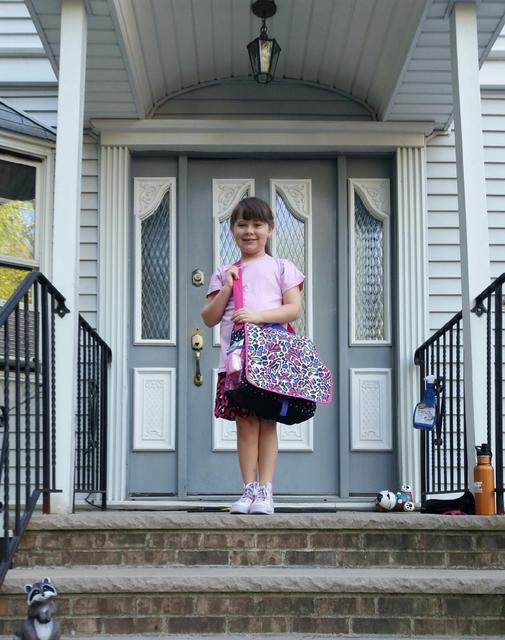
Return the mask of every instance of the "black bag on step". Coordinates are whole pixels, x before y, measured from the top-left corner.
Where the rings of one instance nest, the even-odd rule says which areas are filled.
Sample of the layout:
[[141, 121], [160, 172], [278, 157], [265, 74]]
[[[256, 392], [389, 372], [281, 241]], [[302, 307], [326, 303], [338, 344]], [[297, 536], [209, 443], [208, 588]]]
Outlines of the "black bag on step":
[[469, 515], [475, 514], [475, 500], [473, 495], [467, 488], [462, 495], [451, 499], [428, 499], [421, 511], [422, 513], [437, 514], [443, 514], [455, 510], [461, 511]]

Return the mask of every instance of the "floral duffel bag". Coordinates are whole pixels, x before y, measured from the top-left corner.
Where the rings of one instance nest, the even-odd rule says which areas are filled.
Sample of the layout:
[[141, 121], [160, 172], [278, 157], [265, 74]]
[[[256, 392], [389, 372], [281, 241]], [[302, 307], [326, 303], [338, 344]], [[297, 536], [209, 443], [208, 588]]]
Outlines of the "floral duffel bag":
[[[268, 324], [261, 326], [249, 323], [234, 326], [226, 360], [225, 392], [230, 401], [236, 405], [252, 410], [257, 416], [287, 424], [295, 424], [307, 420], [313, 416], [316, 410], [316, 403], [329, 403], [332, 398], [333, 385], [331, 372], [321, 359], [313, 343], [309, 338], [293, 333], [282, 325]], [[242, 308], [242, 284], [240, 278], [234, 281], [233, 295], [235, 308]]]

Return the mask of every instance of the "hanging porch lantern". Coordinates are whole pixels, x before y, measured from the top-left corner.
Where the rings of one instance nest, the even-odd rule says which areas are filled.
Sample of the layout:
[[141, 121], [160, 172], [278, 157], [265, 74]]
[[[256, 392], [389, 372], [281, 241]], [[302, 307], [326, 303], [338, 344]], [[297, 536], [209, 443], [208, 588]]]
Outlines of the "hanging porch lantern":
[[274, 0], [257, 0], [252, 4], [251, 9], [254, 14], [262, 19], [262, 25], [260, 31], [260, 35], [247, 45], [253, 76], [257, 82], [265, 84], [273, 80], [277, 63], [281, 49], [276, 40], [272, 38], [269, 38], [265, 21], [276, 13], [276, 6]]

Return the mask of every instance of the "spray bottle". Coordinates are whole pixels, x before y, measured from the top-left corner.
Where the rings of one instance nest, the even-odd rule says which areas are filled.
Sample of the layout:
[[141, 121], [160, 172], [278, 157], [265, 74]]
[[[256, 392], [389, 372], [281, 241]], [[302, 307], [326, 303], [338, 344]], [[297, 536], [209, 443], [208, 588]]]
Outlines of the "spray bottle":
[[425, 379], [426, 385], [423, 400], [416, 405], [413, 417], [413, 426], [418, 429], [431, 430], [435, 427], [437, 416], [437, 402], [435, 392], [435, 375], [428, 375]]
[[488, 444], [484, 442], [480, 447], [476, 445], [477, 459], [477, 463], [474, 468], [474, 485], [475, 507], [475, 513], [479, 515], [496, 515], [495, 499], [494, 472], [491, 462], [492, 453]]

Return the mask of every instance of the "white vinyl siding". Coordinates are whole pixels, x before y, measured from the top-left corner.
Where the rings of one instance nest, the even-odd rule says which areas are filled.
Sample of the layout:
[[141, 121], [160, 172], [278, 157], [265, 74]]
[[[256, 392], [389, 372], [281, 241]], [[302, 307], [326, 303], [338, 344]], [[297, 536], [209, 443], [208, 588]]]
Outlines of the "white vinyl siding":
[[80, 240], [80, 267], [79, 300], [80, 312], [93, 327], [97, 327], [97, 289], [98, 267], [98, 147], [92, 138], [85, 136], [83, 146], [81, 197]]
[[[461, 309], [461, 282], [457, 186], [454, 133], [452, 127], [449, 134], [435, 137], [427, 145], [428, 272], [429, 280], [429, 330], [433, 333]], [[491, 278], [495, 278], [505, 271], [505, 92], [487, 92], [482, 94], [482, 115], [488, 220], [491, 262]]]

